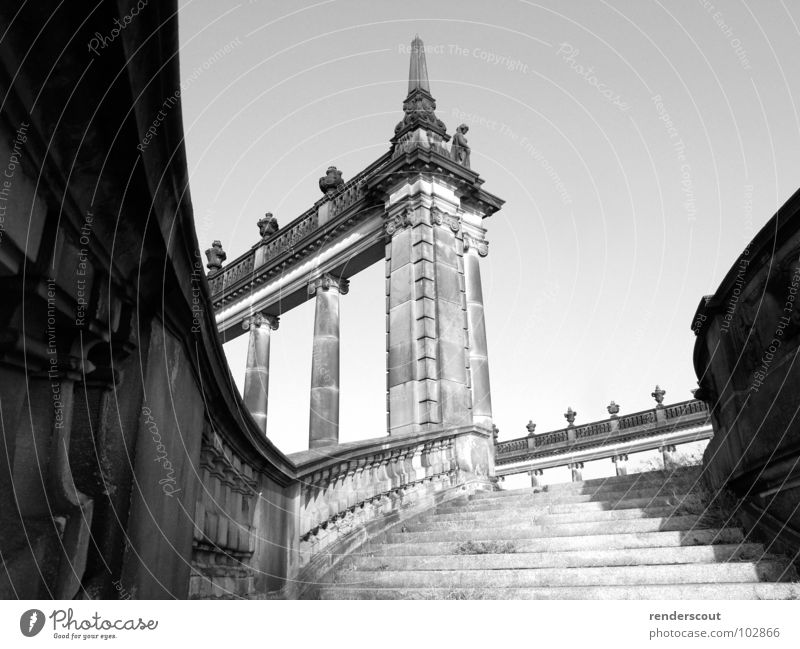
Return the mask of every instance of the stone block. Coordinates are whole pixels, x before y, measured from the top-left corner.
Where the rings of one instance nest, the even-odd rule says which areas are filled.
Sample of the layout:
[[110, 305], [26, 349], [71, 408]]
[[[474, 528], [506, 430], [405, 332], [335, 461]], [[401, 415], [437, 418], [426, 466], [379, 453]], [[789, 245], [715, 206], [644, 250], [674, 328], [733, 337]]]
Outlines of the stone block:
[[438, 355], [437, 352], [437, 345], [435, 339], [427, 338], [423, 338], [416, 341], [416, 358], [421, 359], [425, 358], [436, 359]]
[[465, 425], [471, 423], [470, 395], [465, 385], [455, 381], [443, 379], [439, 382], [440, 395], [439, 402], [442, 409], [442, 423], [446, 425], [455, 426]]
[[438, 342], [438, 355], [440, 378], [459, 382], [462, 386], [466, 384], [466, 353], [463, 344], [450, 342], [440, 338]]
[[389, 307], [391, 309], [408, 300], [411, 299], [413, 282], [412, 279], [412, 265], [407, 264], [392, 273], [390, 280], [389, 295]]
[[418, 318], [415, 323], [415, 338], [418, 340], [424, 338], [436, 338], [436, 321], [432, 318]]
[[391, 242], [391, 258], [389, 266], [392, 272], [397, 270], [410, 262], [411, 243], [410, 239], [411, 235], [409, 230], [402, 230], [394, 235]]
[[411, 241], [413, 246], [416, 246], [421, 243], [433, 244], [434, 239], [433, 230], [429, 225], [421, 224], [411, 229]]
[[390, 386], [389, 391], [389, 397], [390, 429], [411, 425], [414, 421], [417, 401], [414, 392], [414, 383], [410, 381], [398, 385]]
[[438, 323], [439, 339], [461, 344], [463, 346], [465, 327], [464, 309], [460, 303], [452, 302], [440, 301], [438, 305]]
[[416, 361], [417, 365], [417, 371], [416, 376], [418, 379], [427, 378], [433, 378], [438, 376], [438, 372], [436, 359], [432, 358], [423, 358]]
[[458, 256], [456, 248], [456, 239], [453, 233], [441, 227], [436, 229], [435, 240], [435, 250], [437, 263], [441, 263], [457, 269], [457, 260]]
[[414, 345], [410, 342], [393, 346], [389, 348], [388, 357], [387, 381], [390, 388], [414, 379], [415, 361]]
[[454, 268], [437, 263], [435, 271], [438, 296], [440, 300], [444, 300], [461, 304], [463, 299], [458, 271]]
[[430, 279], [422, 279], [414, 283], [414, 295], [417, 300], [425, 298], [433, 300], [436, 296], [435, 283]]
[[434, 248], [432, 243], [422, 241], [414, 245], [412, 252], [412, 262], [422, 260], [434, 262]]
[[414, 280], [417, 281], [424, 279], [434, 279], [434, 262], [422, 260], [413, 264], [414, 270]]

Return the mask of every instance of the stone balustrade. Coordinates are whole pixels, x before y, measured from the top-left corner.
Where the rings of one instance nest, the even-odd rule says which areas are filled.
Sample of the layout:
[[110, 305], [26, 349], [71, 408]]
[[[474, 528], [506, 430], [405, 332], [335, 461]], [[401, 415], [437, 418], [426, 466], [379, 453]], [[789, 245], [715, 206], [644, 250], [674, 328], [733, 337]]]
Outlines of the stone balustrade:
[[355, 532], [362, 531], [368, 536], [370, 527], [379, 530], [397, 520], [430, 506], [436, 501], [463, 493], [462, 489], [491, 488], [490, 432], [472, 427], [393, 438], [385, 437], [296, 453], [289, 456], [297, 468], [297, 479], [300, 490], [296, 516], [299, 542], [299, 568], [304, 567], [320, 554], [325, 554], [324, 562], [335, 560], [336, 553], [323, 551]]
[[[691, 400], [666, 406], [659, 405], [655, 408], [619, 417], [613, 415], [608, 419], [581, 425], [573, 425], [563, 429], [536, 434], [501, 442], [496, 445], [496, 462], [497, 466], [526, 463], [525, 468], [499, 471], [506, 474], [530, 469], [533, 465], [546, 459], [567, 454], [572, 458], [581, 453], [591, 452], [602, 447], [610, 447], [608, 453], [590, 458], [613, 457], [621, 453], [647, 450], [664, 446], [663, 437], [676, 437], [676, 441], [669, 440], [672, 446], [687, 441], [697, 441], [711, 436], [708, 407], [700, 400]], [[699, 437], [694, 434], [683, 434], [703, 427]], [[569, 459], [564, 459], [563, 465], [571, 464]]]
[[330, 196], [325, 196], [303, 213], [224, 267], [208, 275], [209, 288], [216, 309], [248, 292], [264, 281], [267, 276], [283, 267], [277, 260], [287, 254], [295, 261], [321, 245], [320, 237], [324, 240], [330, 234], [325, 226], [338, 216], [346, 213], [366, 198], [366, 179], [375, 174], [389, 159], [385, 156], [372, 165], [361, 171]]

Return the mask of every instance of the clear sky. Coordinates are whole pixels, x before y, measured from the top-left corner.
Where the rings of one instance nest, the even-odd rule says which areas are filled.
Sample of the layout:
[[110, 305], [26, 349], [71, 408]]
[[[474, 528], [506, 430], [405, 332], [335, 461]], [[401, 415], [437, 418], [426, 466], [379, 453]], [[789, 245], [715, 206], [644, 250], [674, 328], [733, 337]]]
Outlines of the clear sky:
[[[712, 293], [743, 247], [797, 187], [800, 176], [800, 120], [795, 98], [800, 90], [800, 5], [782, 2], [699, 1], [419, 1], [331, 0], [318, 2], [193, 0], [180, 3], [182, 96], [192, 195], [201, 247], [221, 238], [230, 261], [258, 241], [257, 219], [271, 210], [284, 225], [321, 197], [316, 180], [334, 163], [348, 179], [387, 150], [406, 93], [410, 42], [417, 32], [425, 43], [432, 92], [449, 133], [467, 122], [473, 169], [483, 176], [486, 189], [507, 201], [503, 209], [486, 222], [491, 253], [482, 262], [494, 414], [502, 439], [525, 435], [524, 423], [533, 418], [541, 431], [562, 427], [567, 405], [578, 411], [577, 424], [603, 418], [611, 398], [622, 404], [622, 414], [652, 406], [650, 393], [657, 382], [667, 389], [666, 402], [685, 400], [696, 385], [692, 364], [691, 318], [702, 295]], [[342, 299], [341, 441], [386, 434], [384, 265], [378, 264], [352, 279], [350, 293]], [[272, 341], [268, 435], [289, 453], [307, 448], [313, 302], [284, 315]], [[241, 387], [245, 364], [246, 336], [225, 346], [234, 375]]]

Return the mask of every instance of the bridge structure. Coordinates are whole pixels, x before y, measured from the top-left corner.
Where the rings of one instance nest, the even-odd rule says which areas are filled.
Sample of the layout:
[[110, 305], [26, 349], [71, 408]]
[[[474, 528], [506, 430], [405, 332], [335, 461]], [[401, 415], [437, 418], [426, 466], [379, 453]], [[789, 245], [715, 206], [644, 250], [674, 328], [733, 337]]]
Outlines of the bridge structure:
[[[636, 439], [678, 444], [669, 426], [710, 418], [714, 433], [703, 462], [717, 494], [729, 490], [753, 507], [752, 527], [791, 547], [797, 531], [797, 481], [796, 364], [792, 362], [800, 337], [793, 310], [776, 346], [769, 335], [792, 293], [800, 236], [800, 198], [793, 197], [754, 240], [746, 272], [733, 269], [715, 296], [704, 299], [695, 318], [698, 400], [654, 410], [653, 419], [570, 427], [540, 437], [495, 445], [480, 275], [481, 259], [488, 251], [484, 221], [502, 206], [472, 169], [465, 127], [450, 132], [437, 117], [420, 40], [412, 48], [408, 92], [385, 154], [345, 181], [333, 167], [319, 181], [323, 196], [282, 229], [265, 216], [256, 246], [227, 265], [219, 242], [203, 253], [195, 233], [180, 110], [177, 2], [151, 3], [87, 65], [85, 45], [136, 2], [102, 3], [90, 11], [48, 1], [0, 10], [0, 85], [5, 92], [0, 129], [0, 280], [5, 302], [0, 318], [0, 517], [0, 596], [24, 598], [292, 598], [308, 596], [353, 551], [441, 505], [496, 488], [496, 471], [530, 470], [552, 450], [550, 462], [607, 449], [619, 454]], [[370, 440], [338, 444], [338, 306], [354, 273], [381, 260], [386, 266], [387, 358], [387, 429]], [[282, 313], [311, 298], [316, 303], [308, 451], [286, 456], [267, 438], [269, 350]], [[244, 394], [237, 391], [221, 345], [239, 334], [250, 337]], [[761, 370], [762, 344], [772, 345], [784, 361]], [[27, 56], [31, 33], [40, 33], [35, 57]], [[746, 295], [733, 316], [728, 311], [733, 295]], [[766, 285], [768, 310], [754, 308]], [[746, 369], [735, 360], [744, 348]], [[748, 395], [753, 376], [759, 392]]]
[[568, 466], [573, 481], [581, 481], [585, 462], [608, 459], [612, 460], [616, 476], [627, 475], [629, 455], [658, 449], [662, 458], [662, 468], [669, 471], [677, 466], [676, 455], [678, 446], [710, 440], [713, 435], [710, 413], [705, 403], [696, 399], [667, 405], [662, 403], [664, 392], [657, 385], [654, 394], [659, 400], [655, 408], [619, 416], [619, 406], [612, 401], [608, 408], [611, 415], [608, 419], [575, 426], [575, 414], [570, 407], [565, 415], [568, 421], [567, 428], [535, 434], [535, 425], [528, 424], [529, 435], [497, 443], [495, 452], [496, 476], [501, 477], [526, 472], [531, 478], [531, 487], [541, 486], [543, 470]]
[[407, 96], [403, 104], [403, 119], [396, 126], [388, 152], [346, 181], [333, 165], [318, 182], [324, 196], [298, 217], [279, 229], [269, 213], [259, 224], [264, 236], [249, 250], [224, 267], [219, 266], [217, 250], [209, 249], [211, 271], [208, 281], [219, 330], [224, 342], [250, 331], [244, 400], [265, 433], [269, 374], [269, 339], [277, 328], [280, 315], [311, 298], [315, 301], [309, 430], [309, 449], [338, 444], [339, 414], [340, 302], [349, 291], [349, 278], [374, 263], [384, 262], [386, 271], [387, 375], [387, 426], [390, 436], [413, 434], [474, 425], [478, 436], [491, 442], [492, 416], [480, 260], [489, 253], [484, 223], [504, 202], [482, 188], [483, 180], [469, 167], [468, 146], [462, 132], [448, 149], [446, 126], [436, 115], [422, 40], [412, 41]]

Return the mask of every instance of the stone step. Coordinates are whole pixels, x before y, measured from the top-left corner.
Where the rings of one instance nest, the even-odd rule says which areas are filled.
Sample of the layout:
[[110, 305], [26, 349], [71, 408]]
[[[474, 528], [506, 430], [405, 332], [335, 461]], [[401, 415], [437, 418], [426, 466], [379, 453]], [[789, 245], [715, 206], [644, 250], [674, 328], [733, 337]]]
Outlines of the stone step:
[[407, 529], [412, 531], [387, 534], [388, 542], [404, 542], [411, 543], [432, 541], [475, 540], [512, 539], [563, 536], [604, 535], [664, 531], [689, 531], [698, 527], [700, 520], [697, 515], [662, 517], [619, 521], [583, 522], [537, 525], [524, 521], [498, 526], [486, 521], [477, 521], [472, 524], [466, 524], [456, 521], [447, 521], [440, 523], [429, 523], [424, 526], [408, 524]]
[[790, 563], [782, 560], [766, 560], [755, 562], [713, 563], [603, 567], [514, 569], [436, 570], [377, 570], [371, 571], [349, 570], [338, 571], [336, 575], [337, 586], [346, 584], [372, 588], [480, 588], [490, 584], [496, 588], [634, 585], [709, 583], [771, 582], [786, 581]]
[[577, 494], [563, 493], [531, 493], [512, 496], [497, 499], [485, 498], [469, 500], [465, 503], [461, 501], [453, 501], [469, 505], [490, 505], [494, 507], [509, 506], [513, 504], [535, 504], [539, 503], [568, 504], [599, 501], [616, 503], [636, 499], [652, 499], [657, 497], [670, 498], [681, 498], [692, 493], [687, 491], [675, 492], [659, 487], [653, 487], [644, 489], [615, 491], [596, 493]]
[[595, 487], [609, 485], [629, 485], [634, 483], [647, 484], [662, 484], [672, 482], [682, 482], [690, 484], [699, 483], [702, 479], [701, 473], [697, 471], [678, 470], [670, 473], [654, 472], [649, 472], [592, 479], [574, 482], [568, 481], [533, 487], [524, 487], [513, 489], [503, 489], [502, 486], [493, 490], [485, 490], [486, 494], [510, 493], [536, 489], [555, 490], [568, 490], [583, 487]]
[[536, 501], [532, 504], [525, 503], [519, 504], [498, 504], [490, 502], [472, 501], [462, 500], [449, 502], [438, 506], [435, 511], [436, 514], [465, 513], [475, 513], [476, 515], [501, 516], [510, 511], [545, 511], [549, 513], [560, 513], [602, 511], [615, 511], [631, 508], [662, 507], [671, 506], [687, 506], [696, 507], [701, 504], [701, 498], [695, 494], [687, 494], [681, 497], [661, 496], [650, 498], [623, 499], [613, 502], [602, 500], [592, 500], [569, 503], [553, 503]]
[[800, 599], [800, 585], [788, 583], [727, 583], [699, 584], [663, 584], [661, 585], [519, 588], [366, 588], [339, 586], [320, 589], [319, 598], [329, 600], [362, 599], [386, 600], [393, 599], [430, 599], [443, 600], [458, 599], [462, 600], [477, 599], [540, 600], [773, 600]]
[[660, 547], [637, 549], [593, 550], [550, 552], [514, 552], [498, 554], [467, 554], [461, 552], [492, 549], [479, 546], [456, 546], [450, 554], [431, 555], [354, 556], [348, 565], [357, 570], [459, 570], [494, 569], [565, 568], [705, 563], [745, 560], [761, 560], [766, 558], [763, 546], [749, 543], [724, 545]]
[[559, 513], [550, 513], [549, 508], [515, 508], [508, 510], [504, 509], [490, 512], [469, 512], [435, 513], [421, 517], [412, 527], [421, 527], [433, 523], [461, 522], [477, 525], [504, 525], [514, 522], [526, 521], [532, 524], [548, 524], [568, 522], [595, 522], [609, 520], [626, 520], [653, 517], [669, 517], [676, 512], [676, 507], [653, 507], [651, 508], [631, 508], [612, 510], [586, 511], [578, 511]]
[[[743, 542], [743, 532], [738, 528], [730, 527], [721, 529], [697, 529], [690, 532], [678, 531], [669, 531], [629, 534], [519, 538], [514, 539], [498, 537], [492, 539], [482, 538], [473, 540], [477, 542], [511, 543], [517, 553], [554, 553], [571, 551], [677, 547], [719, 544], [738, 544]], [[374, 543], [365, 545], [358, 553], [377, 556], [436, 555], [451, 555], [456, 553], [466, 540], [462, 538], [440, 541], [433, 540], [408, 543], [402, 541], [409, 533], [396, 535], [402, 540], [396, 543]]]
[[587, 495], [614, 498], [624, 498], [680, 495], [693, 492], [691, 484], [673, 483], [660, 484], [656, 483], [636, 484], [628, 485], [612, 484], [569, 490], [537, 491], [529, 489], [504, 492], [495, 492], [481, 491], [477, 492], [470, 497], [471, 502], [484, 502], [489, 501], [499, 503], [517, 500], [548, 499], [568, 498]]
[[[574, 490], [582, 487], [587, 488], [610, 485], [652, 484], [679, 483], [691, 485], [700, 484], [702, 472], [693, 468], [689, 469], [684, 468], [669, 472], [648, 472], [611, 477], [593, 479], [576, 482], [567, 482], [551, 484], [544, 487], [547, 491]], [[521, 489], [507, 490], [502, 490], [498, 493], [512, 493], [516, 491], [532, 490], [534, 488], [529, 487]]]

